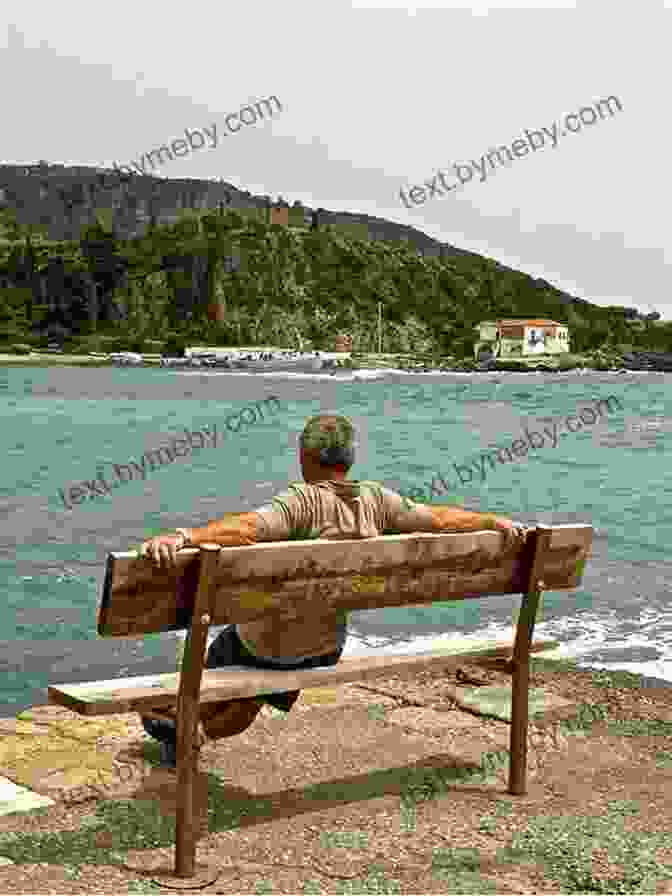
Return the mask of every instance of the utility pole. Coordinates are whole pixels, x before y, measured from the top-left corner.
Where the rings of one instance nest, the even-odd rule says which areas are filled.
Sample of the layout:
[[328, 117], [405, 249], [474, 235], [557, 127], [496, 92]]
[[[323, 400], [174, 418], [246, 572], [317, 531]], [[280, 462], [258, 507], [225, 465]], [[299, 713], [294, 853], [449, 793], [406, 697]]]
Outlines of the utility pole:
[[378, 316], [378, 353], [382, 355], [382, 302], [378, 302], [378, 309], [379, 313]]

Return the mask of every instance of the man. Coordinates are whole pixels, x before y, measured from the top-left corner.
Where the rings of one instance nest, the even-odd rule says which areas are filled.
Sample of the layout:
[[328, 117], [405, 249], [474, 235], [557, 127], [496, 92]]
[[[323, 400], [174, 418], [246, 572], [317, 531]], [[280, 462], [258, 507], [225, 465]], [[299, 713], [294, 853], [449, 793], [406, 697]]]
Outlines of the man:
[[[331, 539], [367, 538], [397, 532], [445, 531], [460, 532], [494, 529], [504, 532], [508, 541], [521, 536], [521, 528], [509, 519], [470, 512], [458, 507], [441, 507], [418, 504], [374, 482], [346, 479], [354, 460], [353, 427], [347, 418], [321, 414], [308, 420], [300, 439], [299, 456], [304, 483], [295, 482], [265, 505], [251, 512], [226, 514], [226, 518], [201, 528], [176, 530], [176, 534], [157, 536], [144, 543], [141, 552], [159, 566], [174, 565], [177, 550], [210, 542], [224, 546], [251, 545], [261, 541], [322, 538]], [[291, 626], [274, 624], [270, 619], [229, 626], [222, 631], [209, 646], [205, 666], [210, 669], [230, 665], [247, 665], [264, 668], [293, 669], [337, 664], [347, 638], [347, 614], [316, 607], [314, 617], [293, 621]], [[288, 713], [301, 691], [293, 691], [200, 706], [200, 721], [206, 736], [215, 739], [239, 733], [249, 726], [266, 702]], [[141, 717], [146, 731], [161, 742], [164, 765], [175, 767], [176, 725], [174, 708], [166, 718]]]

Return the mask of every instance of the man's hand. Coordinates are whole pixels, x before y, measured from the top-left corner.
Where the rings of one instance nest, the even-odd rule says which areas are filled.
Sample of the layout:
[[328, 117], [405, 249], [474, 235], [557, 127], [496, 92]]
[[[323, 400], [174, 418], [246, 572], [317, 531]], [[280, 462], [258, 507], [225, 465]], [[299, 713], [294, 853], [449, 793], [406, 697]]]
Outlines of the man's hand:
[[166, 568], [176, 565], [176, 556], [178, 551], [184, 546], [185, 538], [181, 533], [170, 535], [160, 535], [152, 538], [143, 543], [140, 549], [141, 556], [147, 557], [153, 561], [155, 565]]
[[524, 525], [515, 522], [510, 519], [499, 517], [492, 517], [494, 530], [503, 532], [505, 536], [505, 544], [507, 548], [511, 547], [514, 543], [520, 539], [524, 539], [527, 529]]

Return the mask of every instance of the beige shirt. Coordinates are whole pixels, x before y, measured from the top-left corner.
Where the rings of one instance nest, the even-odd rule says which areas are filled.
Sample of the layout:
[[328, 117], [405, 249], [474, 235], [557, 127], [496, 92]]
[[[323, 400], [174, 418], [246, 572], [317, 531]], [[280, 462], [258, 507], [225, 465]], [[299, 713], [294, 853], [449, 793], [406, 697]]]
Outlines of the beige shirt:
[[[376, 482], [345, 480], [308, 484], [301, 482], [291, 483], [286, 490], [273, 498], [271, 504], [256, 509], [259, 541], [368, 538], [383, 534], [424, 531], [433, 531], [432, 509], [425, 505], [417, 504]], [[248, 650], [258, 657], [285, 664], [296, 663], [306, 658], [320, 656], [342, 649], [347, 636], [347, 613], [330, 610], [307, 619], [279, 625], [270, 617], [258, 621], [236, 625], [238, 636]]]

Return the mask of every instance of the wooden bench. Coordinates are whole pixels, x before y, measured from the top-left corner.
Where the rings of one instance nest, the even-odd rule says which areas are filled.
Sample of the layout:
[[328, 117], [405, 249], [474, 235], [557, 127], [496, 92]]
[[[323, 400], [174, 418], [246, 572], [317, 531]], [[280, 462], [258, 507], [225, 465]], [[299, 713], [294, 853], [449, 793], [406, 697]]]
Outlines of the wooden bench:
[[[557, 642], [531, 642], [541, 592], [572, 589], [578, 587], [593, 539], [591, 525], [538, 526], [507, 548], [503, 533], [493, 531], [453, 534], [421, 533], [379, 536], [371, 539], [273, 542], [230, 548], [208, 545], [179, 551], [175, 568], [159, 569], [135, 552], [109, 554], [97, 628], [100, 637], [130, 637], [188, 629], [180, 674], [49, 686], [49, 700], [85, 716], [146, 711], [177, 705], [177, 797], [175, 871], [169, 874], [172, 887], [196, 886], [215, 879], [219, 872], [206, 866], [195, 867], [196, 835], [193, 819], [194, 783], [197, 772], [199, 704], [278, 692], [373, 679], [436, 665], [451, 669], [470, 659], [512, 659], [512, 707], [509, 794], [525, 794], [530, 652], [557, 647]], [[326, 604], [344, 610], [362, 610], [514, 594], [523, 594], [513, 648], [510, 642], [482, 642], [482, 649], [443, 649], [411, 656], [369, 656], [341, 659], [336, 666], [288, 672], [235, 667], [204, 671], [209, 626], [250, 621], [272, 613], [276, 618], [307, 615]]]

